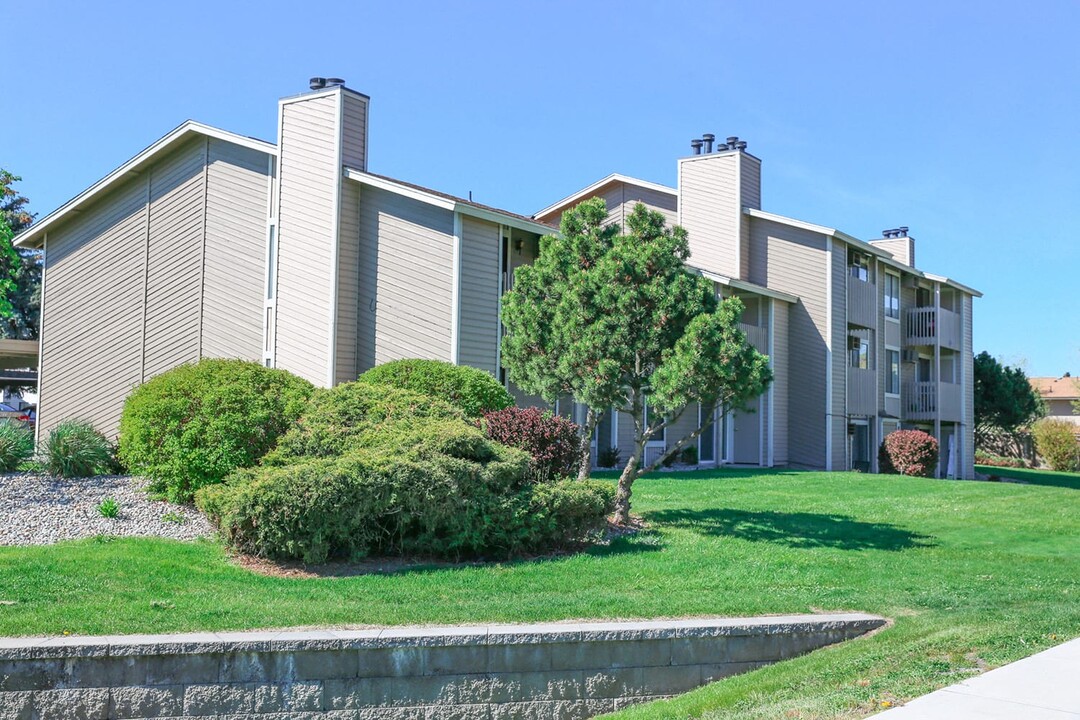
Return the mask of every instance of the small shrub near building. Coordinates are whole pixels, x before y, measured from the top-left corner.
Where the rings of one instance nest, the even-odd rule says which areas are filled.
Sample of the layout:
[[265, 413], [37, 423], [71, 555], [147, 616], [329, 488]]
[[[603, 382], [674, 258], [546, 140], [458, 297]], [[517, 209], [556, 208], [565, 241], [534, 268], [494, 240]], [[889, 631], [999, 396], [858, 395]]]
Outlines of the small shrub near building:
[[980, 465], [996, 467], [1019, 468], [1026, 468], [1027, 464], [1022, 459], [1013, 457], [1006, 457], [987, 452], [983, 450], [976, 450], [975, 455], [975, 463]]
[[879, 465], [882, 473], [929, 477], [934, 477], [939, 457], [939, 444], [933, 436], [920, 430], [897, 430], [885, 437], [879, 450]]
[[518, 448], [527, 452], [532, 458], [532, 473], [537, 480], [542, 481], [577, 475], [582, 459], [582, 443], [579, 426], [569, 420], [537, 407], [523, 408], [512, 407], [501, 410], [484, 413], [483, 426], [488, 438], [507, 446]]
[[104, 435], [95, 429], [90, 422], [74, 419], [61, 422], [49, 431], [40, 449], [38, 461], [44, 471], [50, 475], [63, 478], [87, 477], [114, 472], [116, 468], [116, 461], [113, 446]]
[[23, 423], [3, 419], [0, 423], [0, 472], [10, 473], [16, 471], [20, 465], [32, 457], [34, 450], [34, 438], [33, 431]]
[[1080, 469], [1080, 441], [1075, 433], [1077, 426], [1067, 421], [1054, 418], [1045, 418], [1035, 423], [1032, 430], [1038, 454], [1052, 470], [1070, 472]]
[[490, 374], [479, 369], [433, 360], [407, 359], [382, 364], [360, 375], [358, 381], [366, 383], [412, 391], [438, 399], [460, 409], [469, 417], [478, 419], [486, 412], [497, 411], [514, 405], [513, 398], [503, 385]]
[[132, 473], [144, 475], [151, 480], [151, 489], [162, 493], [175, 502], [188, 502], [197, 488], [219, 482], [236, 469], [254, 465], [302, 413], [314, 386], [306, 381], [283, 370], [265, 368], [257, 363], [237, 360], [207, 359], [196, 364], [180, 366], [153, 378], [135, 389], [125, 402], [120, 424], [119, 457]]

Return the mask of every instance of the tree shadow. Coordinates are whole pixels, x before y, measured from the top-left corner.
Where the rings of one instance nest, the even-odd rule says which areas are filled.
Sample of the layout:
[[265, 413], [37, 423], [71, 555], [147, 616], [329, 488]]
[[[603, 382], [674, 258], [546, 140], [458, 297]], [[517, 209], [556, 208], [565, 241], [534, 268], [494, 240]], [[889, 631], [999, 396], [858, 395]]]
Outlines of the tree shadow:
[[1059, 472], [1040, 470], [984, 466], [976, 466], [977, 471], [988, 476], [992, 480], [999, 480], [1003, 482], [1069, 488], [1067, 489], [1080, 490], [1080, 473]]
[[847, 550], [876, 550], [897, 551], [935, 545], [933, 537], [913, 532], [891, 524], [859, 521], [844, 515], [725, 509], [691, 510], [682, 509], [656, 511], [646, 514], [646, 518], [655, 524], [690, 530], [706, 536], [733, 537], [756, 542], [768, 542], [801, 549], [818, 548], [831, 548]]

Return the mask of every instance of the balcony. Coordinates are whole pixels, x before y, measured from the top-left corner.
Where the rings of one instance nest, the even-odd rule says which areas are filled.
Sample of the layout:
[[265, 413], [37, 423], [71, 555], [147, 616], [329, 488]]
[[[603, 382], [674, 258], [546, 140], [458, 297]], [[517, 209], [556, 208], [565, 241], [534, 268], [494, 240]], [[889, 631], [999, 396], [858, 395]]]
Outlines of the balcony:
[[[932, 421], [938, 418], [945, 422], [960, 422], [962, 418], [962, 397], [960, 384], [946, 382], [918, 382], [905, 385], [902, 399], [905, 419], [915, 421]], [[938, 405], [938, 393], [940, 387], [940, 409]]]
[[875, 371], [861, 368], [847, 367], [847, 414], [859, 416], [873, 416], [877, 414], [877, 375]]
[[764, 354], [768, 354], [768, 328], [755, 326], [744, 323], [739, 323], [739, 329], [746, 335], [748, 343], [760, 352]]
[[847, 319], [849, 324], [870, 328], [875, 327], [878, 309], [878, 298], [876, 284], [864, 281], [848, 274], [847, 281]]
[[905, 344], [912, 346], [932, 346], [936, 344], [939, 331], [941, 347], [957, 350], [961, 350], [961, 326], [959, 314], [943, 308], [923, 307], [909, 309], [906, 314], [905, 335]]

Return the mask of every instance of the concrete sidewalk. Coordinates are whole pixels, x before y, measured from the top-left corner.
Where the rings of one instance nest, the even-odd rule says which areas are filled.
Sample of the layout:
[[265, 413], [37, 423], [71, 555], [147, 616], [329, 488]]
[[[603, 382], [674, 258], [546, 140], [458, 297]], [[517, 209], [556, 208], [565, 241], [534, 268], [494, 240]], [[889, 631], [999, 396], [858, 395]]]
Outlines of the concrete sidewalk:
[[873, 717], [888, 720], [964, 720], [977, 718], [991, 720], [1080, 720], [1080, 637], [1061, 645], [916, 699], [901, 707], [888, 710]]

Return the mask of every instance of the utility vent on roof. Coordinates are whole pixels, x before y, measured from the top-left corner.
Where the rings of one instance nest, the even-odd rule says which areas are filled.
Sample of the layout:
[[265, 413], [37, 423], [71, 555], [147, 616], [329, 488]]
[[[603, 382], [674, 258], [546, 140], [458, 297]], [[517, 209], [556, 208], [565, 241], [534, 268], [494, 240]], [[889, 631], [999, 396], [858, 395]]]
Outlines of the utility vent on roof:
[[[711, 133], [706, 133], [699, 139], [692, 139], [691, 144], [694, 155], [709, 154], [714, 153], [714, 144], [716, 136]], [[734, 150], [746, 151], [747, 146], [747, 142], [741, 140], [736, 136], [731, 136], [726, 139], [726, 142], [719, 142], [715, 147], [715, 152], [722, 152]]]
[[345, 80], [341, 78], [335, 78], [313, 77], [309, 79], [309, 88], [312, 90], [320, 90], [327, 87], [344, 86], [345, 84]]

